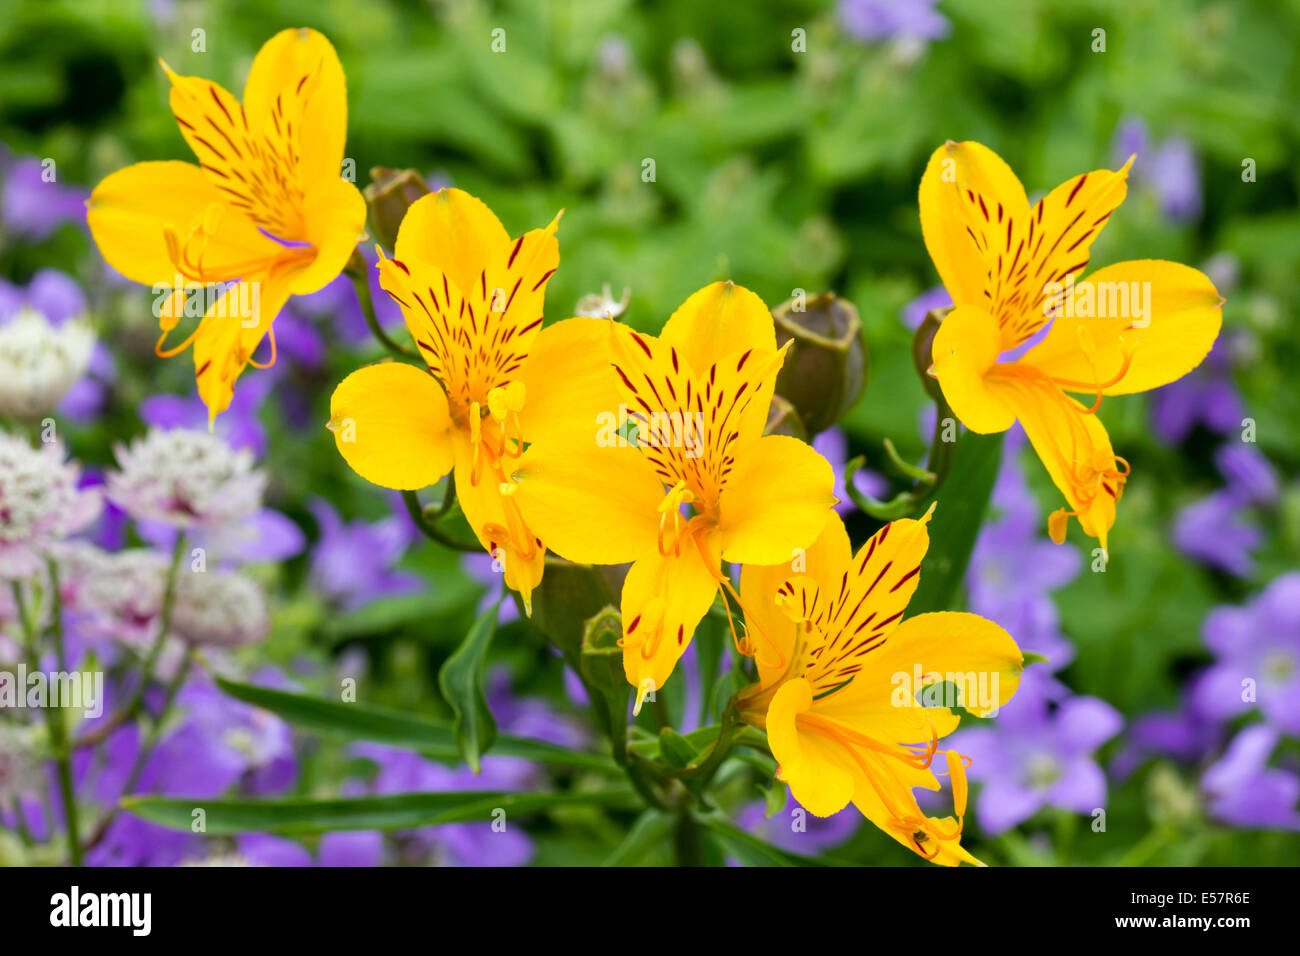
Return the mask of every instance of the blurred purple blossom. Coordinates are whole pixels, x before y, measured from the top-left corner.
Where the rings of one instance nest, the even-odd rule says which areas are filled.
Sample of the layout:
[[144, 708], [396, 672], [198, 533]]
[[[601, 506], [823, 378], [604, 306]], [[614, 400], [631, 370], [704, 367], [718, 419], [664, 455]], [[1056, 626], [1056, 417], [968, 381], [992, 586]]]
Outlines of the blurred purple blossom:
[[845, 842], [857, 831], [862, 819], [860, 812], [852, 805], [829, 817], [817, 817], [808, 812], [787, 792], [785, 805], [777, 812], [768, 818], [765, 802], [759, 801], [749, 804], [738, 813], [736, 820], [738, 826], [771, 844], [792, 853], [811, 857]]
[[415, 593], [423, 584], [416, 574], [393, 569], [414, 540], [417, 531], [407, 515], [395, 513], [374, 522], [359, 520], [345, 522], [331, 503], [322, 498], [312, 498], [307, 504], [317, 523], [318, 539], [312, 550], [309, 577], [312, 586], [328, 600], [345, 610], [354, 610], [379, 597]]
[[971, 758], [970, 779], [984, 783], [976, 800], [976, 815], [982, 830], [993, 836], [1021, 823], [1046, 805], [1085, 815], [1105, 806], [1108, 789], [1104, 773], [1092, 756], [1097, 749], [1120, 731], [1124, 719], [1111, 705], [1095, 697], [1074, 696], [1053, 707], [1032, 699], [1020, 700], [1018, 693], [990, 725], [961, 730], [951, 738], [951, 748]]
[[1207, 357], [1195, 370], [1179, 379], [1154, 391], [1151, 396], [1151, 418], [1157, 434], [1171, 445], [1184, 442], [1198, 423], [1216, 434], [1224, 435], [1240, 427], [1246, 411], [1232, 379], [1231, 343], [1221, 335]]
[[1233, 739], [1222, 758], [1205, 771], [1200, 785], [1206, 795], [1211, 816], [1237, 827], [1300, 830], [1300, 812], [1296, 809], [1300, 796], [1300, 776], [1285, 770], [1267, 767], [1267, 763], [1279, 740], [1277, 731], [1265, 725], [1254, 725], [1243, 730]]
[[1240, 496], [1228, 490], [1219, 490], [1181, 509], [1175, 516], [1172, 529], [1172, 539], [1177, 548], [1189, 557], [1229, 574], [1239, 577], [1248, 577], [1255, 567], [1252, 552], [1261, 545], [1264, 535], [1260, 529], [1247, 521], [1243, 502]]
[[1242, 606], [1225, 605], [1214, 609], [1203, 623], [1203, 637], [1216, 660], [1195, 684], [1192, 699], [1199, 713], [1216, 720], [1225, 720], [1258, 707], [1268, 725], [1291, 736], [1300, 736], [1300, 572], [1291, 572], [1274, 579], [1263, 592]]
[[32, 242], [42, 242], [60, 226], [69, 222], [84, 224], [87, 193], [83, 188], [65, 186], [57, 181], [46, 181], [50, 172], [57, 176], [57, 167], [50, 161], [34, 157], [9, 158], [0, 156], [0, 219], [6, 232]]
[[840, 19], [847, 33], [864, 43], [892, 39], [917, 40], [936, 40], [945, 38], [951, 30], [951, 23], [934, 8], [937, 0], [841, 0], [838, 8]]
[[1170, 136], [1152, 149], [1149, 145], [1149, 133], [1143, 120], [1137, 117], [1127, 117], [1117, 126], [1111, 160], [1118, 169], [1133, 155], [1138, 155], [1130, 174], [1134, 184], [1152, 190], [1158, 197], [1163, 214], [1175, 222], [1191, 221], [1199, 217], [1202, 209], [1202, 189], [1198, 157], [1191, 143], [1181, 136]]

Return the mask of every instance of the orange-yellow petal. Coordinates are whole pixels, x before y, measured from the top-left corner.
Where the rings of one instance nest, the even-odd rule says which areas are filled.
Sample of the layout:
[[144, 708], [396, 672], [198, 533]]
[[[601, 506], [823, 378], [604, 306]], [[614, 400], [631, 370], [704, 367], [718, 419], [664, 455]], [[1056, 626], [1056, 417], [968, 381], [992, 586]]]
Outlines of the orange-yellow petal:
[[995, 365], [1001, 350], [1000, 332], [994, 319], [980, 307], [962, 305], [956, 308], [945, 317], [935, 335], [932, 346], [933, 366], [945, 398], [960, 421], [973, 431], [984, 434], [1004, 431], [1013, 424], [1015, 416], [999, 394], [988, 387], [986, 376]]
[[348, 112], [344, 72], [334, 47], [324, 35], [311, 28], [284, 29], [266, 42], [255, 57], [246, 82], [243, 104], [251, 124], [260, 125], [265, 132], [274, 136], [285, 119], [294, 124], [303, 186], [309, 191], [319, 182], [340, 177], [345, 145]]
[[779, 765], [779, 777], [789, 784], [792, 794], [801, 805], [816, 816], [827, 817], [841, 810], [852, 800], [855, 787], [850, 754], [837, 744], [821, 735], [800, 730], [797, 719], [814, 707], [812, 691], [807, 681], [797, 678], [784, 683], [774, 696], [766, 714], [766, 726], [770, 748]]
[[919, 192], [920, 216], [925, 244], [944, 284], [956, 305], [988, 306], [985, 292], [991, 262], [995, 260], [1009, 223], [1027, 221], [1029, 209], [1024, 187], [1009, 166], [994, 152], [977, 142], [948, 142], [934, 151], [923, 175]]
[[1199, 365], [1210, 350], [1222, 326], [1222, 299], [1209, 278], [1194, 268], [1167, 261], [1143, 260], [1119, 263], [1098, 270], [1076, 284], [1070, 315], [1058, 314], [1046, 338], [1021, 358], [1021, 364], [1038, 368], [1050, 377], [1067, 382], [1070, 391], [1116, 395], [1140, 392], [1175, 381]]
[[[227, 198], [199, 167], [182, 161], [136, 163], [111, 174], [96, 186], [88, 202], [87, 223], [103, 257], [126, 278], [148, 285], [175, 285], [178, 269], [169, 248], [166, 232], [171, 229], [179, 249], [204, 222], [216, 226], [215, 233], [202, 239], [204, 264], [224, 274], [229, 263], [255, 262], [275, 255], [281, 248], [263, 236], [246, 216], [225, 206]], [[222, 211], [218, 214], [208, 212], [215, 207]]]
[[510, 237], [498, 218], [487, 205], [477, 198], [459, 189], [446, 188], [422, 197], [409, 207], [402, 221], [394, 249], [395, 258], [407, 263], [424, 263], [444, 272], [457, 287], [468, 294], [479, 284], [480, 274], [488, 263], [495, 261], [509, 245]]
[[405, 363], [389, 362], [364, 367], [348, 375], [336, 388], [331, 399], [331, 428], [340, 453], [357, 474], [375, 484], [392, 489], [413, 490], [434, 484], [451, 470], [453, 464], [452, 431], [445, 395], [436, 380], [426, 372]]
[[721, 495], [718, 528], [725, 561], [749, 564], [777, 564], [791, 561], [796, 549], [809, 547], [821, 531], [835, 504], [833, 471], [827, 460], [805, 443], [787, 436], [766, 436], [739, 448]]
[[647, 693], [661, 689], [690, 643], [696, 627], [707, 612], [717, 593], [718, 557], [716, 543], [707, 539], [701, 542], [712, 566], [712, 574], [697, 548], [686, 543], [678, 555], [663, 556], [656, 550], [636, 560], [629, 571], [622, 590], [621, 610], [624, 632], [623, 656], [625, 675], [637, 692], [639, 705]]
[[664, 496], [664, 487], [643, 455], [632, 447], [599, 447], [594, 426], [586, 438], [565, 442], [550, 441], [534, 443], [512, 467], [507, 478], [515, 483], [513, 495], [526, 519], [551, 550], [576, 563], [613, 564], [631, 562], [656, 549], [661, 515], [656, 511]]

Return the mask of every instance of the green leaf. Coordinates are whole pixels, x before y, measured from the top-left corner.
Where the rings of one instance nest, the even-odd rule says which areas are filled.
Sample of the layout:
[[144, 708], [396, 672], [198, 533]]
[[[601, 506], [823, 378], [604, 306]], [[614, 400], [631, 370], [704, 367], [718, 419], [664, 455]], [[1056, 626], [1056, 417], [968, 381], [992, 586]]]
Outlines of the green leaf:
[[938, 495], [938, 503], [928, 528], [931, 545], [923, 562], [918, 587], [908, 607], [908, 617], [924, 613], [951, 609], [956, 601], [989, 501], [1001, 462], [1002, 434], [982, 435], [967, 431], [961, 436], [956, 448], [952, 469]]
[[647, 809], [635, 822], [623, 840], [610, 856], [603, 862], [602, 866], [627, 866], [634, 865], [640, 861], [656, 847], [661, 845], [671, 832], [674, 822], [674, 818], [655, 809]]
[[501, 598], [476, 620], [460, 647], [446, 660], [439, 673], [439, 687], [454, 713], [453, 731], [456, 744], [461, 755], [476, 774], [480, 772], [482, 755], [496, 738], [496, 726], [483, 691], [483, 682], [486, 654], [495, 631]]
[[138, 817], [173, 829], [188, 830], [195, 824], [197, 810], [203, 810], [204, 833], [210, 836], [229, 835], [244, 832], [303, 833], [366, 829], [395, 830], [492, 819], [497, 810], [504, 811], [507, 818], [572, 805], [600, 806], [621, 804], [634, 799], [630, 788], [622, 787], [599, 791], [568, 793], [508, 793], [496, 791], [456, 791], [317, 800], [296, 799], [261, 801], [239, 800], [212, 800], [196, 797], [125, 797], [121, 802], [122, 808]]
[[687, 766], [696, 756], [697, 750], [688, 739], [669, 727], [665, 727], [660, 730], [659, 737], [660, 754], [668, 765], [677, 769], [681, 769]]
[[[344, 703], [231, 681], [217, 677], [218, 686], [230, 696], [273, 713], [292, 724], [315, 732], [350, 740], [365, 740], [418, 751], [438, 760], [458, 760], [460, 756], [451, 723], [420, 715], [356, 703]], [[517, 757], [547, 764], [617, 773], [618, 769], [607, 757], [573, 751], [548, 742], [501, 734], [493, 745], [493, 755]]]

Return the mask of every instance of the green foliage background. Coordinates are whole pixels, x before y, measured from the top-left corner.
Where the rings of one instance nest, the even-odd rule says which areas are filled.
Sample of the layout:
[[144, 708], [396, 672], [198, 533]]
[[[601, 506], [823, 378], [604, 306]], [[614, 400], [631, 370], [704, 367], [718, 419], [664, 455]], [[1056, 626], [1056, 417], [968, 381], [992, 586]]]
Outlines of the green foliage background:
[[[1240, 382], [1261, 446], [1291, 483], [1251, 581], [1224, 578], [1178, 557], [1167, 540], [1172, 513], [1217, 485], [1208, 443], [1174, 452], [1151, 436], [1144, 397], [1109, 402], [1101, 415], [1133, 468], [1106, 574], [1083, 574], [1060, 594], [1061, 617], [1079, 655], [1062, 677], [1076, 692], [1100, 695], [1129, 716], [1174, 704], [1185, 676], [1204, 659], [1199, 624], [1211, 606], [1250, 595], [1300, 555], [1300, 501], [1293, 480], [1300, 462], [1299, 341], [1292, 318], [1300, 260], [1300, 59], [1300, 1], [1084, 0], [940, 0], [953, 32], [913, 60], [891, 45], [863, 45], [845, 34], [828, 3], [583, 0], [502, 3], [320, 0], [176, 2], [157, 20], [146, 2], [19, 0], [0, 19], [0, 138], [15, 152], [57, 158], [61, 180], [88, 184], [134, 160], [189, 157], [166, 105], [166, 81], [156, 59], [237, 90], [260, 43], [285, 26], [314, 25], [335, 42], [349, 79], [349, 155], [362, 185], [374, 164], [438, 172], [487, 201], [515, 234], [567, 209], [560, 230], [562, 266], [549, 287], [548, 318], [559, 318], [604, 283], [632, 290], [628, 322], [653, 331], [690, 292], [717, 278], [733, 278], [775, 305], [797, 290], [836, 289], [860, 309], [872, 357], [872, 381], [841, 424], [871, 466], [884, 470], [880, 441], [891, 436], [909, 460], [924, 450], [915, 424], [925, 399], [912, 367], [900, 307], [938, 281], [921, 241], [915, 194], [927, 155], [946, 139], [978, 139], [1002, 154], [1034, 194], [1108, 161], [1119, 119], [1142, 116], [1156, 139], [1175, 133], [1192, 141], [1201, 159], [1205, 214], [1190, 227], [1168, 223], [1151, 194], [1135, 189], [1093, 250], [1094, 264], [1151, 256], [1198, 264], [1224, 250], [1240, 259], [1241, 283], [1225, 309], [1225, 328], [1249, 331], [1258, 355]], [[406, 562], [430, 577], [429, 593], [329, 617], [302, 588], [300, 562], [263, 571], [285, 594], [265, 656], [287, 662], [306, 648], [324, 657], [357, 642], [373, 656], [380, 702], [446, 716], [433, 675], [472, 622], [478, 591], [448, 554], [425, 543]], [[1295, 837], [1241, 833], [1198, 821], [1174, 831], [1159, 815], [1158, 773], [1144, 772], [1112, 792], [1108, 833], [1092, 834], [1085, 819], [1045, 815], [993, 843], [974, 839], [974, 853], [997, 863], [1294, 863]], [[141, 294], [105, 300], [99, 330], [128, 360], [107, 419], [74, 439], [82, 458], [107, 461], [110, 442], [142, 430], [133, 409], [148, 393], [191, 390], [188, 362], [156, 363], [149, 353], [153, 321]], [[329, 496], [346, 515], [382, 514], [387, 501], [342, 465], [325, 430], [303, 434], [271, 421], [272, 503], [311, 527], [302, 502], [309, 493]], [[631, 819], [583, 808], [539, 828], [540, 862], [597, 862], [611, 853]], [[70, 227], [39, 247], [0, 247], [0, 274], [21, 282], [44, 264], [95, 277], [98, 253]], [[516, 623], [497, 636], [493, 655], [511, 661], [522, 690], [561, 699], [558, 669], [533, 631]], [[333, 383], [380, 352], [335, 350], [313, 390], [322, 424]], [[839, 857], [908, 864], [912, 858], [867, 825]], [[299, 790], [313, 794], [338, 774], [340, 757], [326, 747], [309, 766]], [[1029, 467], [1030, 481], [1051, 502], [1042, 469]], [[492, 53], [491, 32], [504, 28], [507, 52]], [[806, 30], [807, 52], [792, 51], [792, 30]], [[1092, 51], [1095, 29], [1106, 30], [1106, 52]], [[192, 52], [193, 29], [203, 29], [206, 52]], [[1257, 181], [1243, 182], [1243, 160], [1255, 161]], [[644, 160], [654, 160], [656, 182], [642, 182]], [[611, 36], [626, 42], [625, 63], [610, 46]]]

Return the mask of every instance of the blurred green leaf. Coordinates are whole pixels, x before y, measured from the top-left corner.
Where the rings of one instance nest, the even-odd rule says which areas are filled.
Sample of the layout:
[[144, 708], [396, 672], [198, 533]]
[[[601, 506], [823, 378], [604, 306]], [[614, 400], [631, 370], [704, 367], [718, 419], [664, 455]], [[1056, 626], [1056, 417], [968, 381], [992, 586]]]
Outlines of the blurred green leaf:
[[498, 810], [507, 816], [537, 813], [568, 806], [607, 806], [625, 803], [633, 797], [629, 787], [574, 793], [510, 793], [495, 791], [451, 791], [319, 800], [209, 800], [201, 798], [124, 797], [120, 805], [131, 814], [172, 829], [190, 830], [199, 818], [194, 811], [202, 810], [203, 832], [212, 837], [246, 832], [313, 833], [340, 830], [397, 830], [493, 819]]
[[[412, 749], [439, 760], [457, 760], [460, 756], [451, 723], [409, 713], [361, 704], [332, 701], [216, 678], [222, 690], [233, 697], [271, 712], [293, 725], [324, 734], [351, 740], [362, 740]], [[500, 734], [493, 745], [493, 755], [515, 757], [548, 764], [617, 773], [617, 767], [606, 757], [569, 750], [548, 742]]]
[[952, 469], [937, 497], [938, 503], [929, 525], [930, 547], [923, 561], [918, 588], [908, 606], [909, 615], [952, 609], [957, 602], [960, 589], [988, 504], [1001, 462], [1003, 434], [983, 435], [968, 431], [959, 437]]
[[483, 690], [483, 678], [487, 651], [494, 635], [502, 597], [477, 619], [461, 645], [444, 663], [439, 673], [439, 687], [454, 713], [453, 731], [456, 744], [462, 756], [476, 774], [480, 771], [481, 756], [492, 744], [496, 737], [496, 726]]

